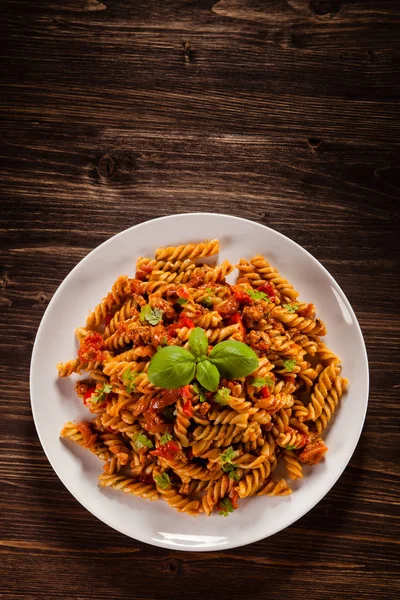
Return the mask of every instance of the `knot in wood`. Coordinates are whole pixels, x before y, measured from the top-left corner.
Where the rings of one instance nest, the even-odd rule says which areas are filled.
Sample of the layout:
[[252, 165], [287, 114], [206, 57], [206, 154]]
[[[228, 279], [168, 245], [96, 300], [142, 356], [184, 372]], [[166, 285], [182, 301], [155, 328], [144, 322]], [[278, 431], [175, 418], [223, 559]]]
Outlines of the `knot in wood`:
[[173, 574], [177, 574], [180, 572], [181, 568], [181, 561], [177, 559], [173, 559], [168, 562], [168, 571]]
[[321, 139], [317, 138], [308, 138], [308, 143], [311, 148], [317, 148], [321, 145], [322, 141]]
[[107, 155], [103, 155], [99, 160], [98, 165], [98, 171], [101, 176], [107, 178], [111, 177], [114, 173], [117, 167], [115, 160], [111, 156]]
[[195, 62], [194, 53], [192, 49], [191, 43], [187, 41], [183, 41], [182, 44], [184, 50], [184, 54], [185, 62], [190, 63], [191, 63]]
[[337, 13], [340, 9], [342, 5], [342, 0], [312, 0], [310, 3], [310, 10], [319, 16], [332, 15]]

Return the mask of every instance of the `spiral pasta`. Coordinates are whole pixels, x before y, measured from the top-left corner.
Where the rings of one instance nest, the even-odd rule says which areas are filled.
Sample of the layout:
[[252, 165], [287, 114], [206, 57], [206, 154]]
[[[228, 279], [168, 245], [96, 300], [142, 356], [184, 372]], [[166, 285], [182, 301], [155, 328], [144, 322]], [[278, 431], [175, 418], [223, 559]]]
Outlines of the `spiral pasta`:
[[[210, 514], [215, 510], [225, 516], [238, 507], [238, 500], [252, 496], [284, 496], [292, 493], [286, 479], [276, 479], [275, 468], [283, 462], [289, 479], [303, 479], [303, 464], [313, 465], [322, 460], [327, 450], [321, 436], [331, 421], [349, 384], [341, 374], [340, 358], [320, 339], [327, 332], [324, 323], [318, 318], [313, 304], [300, 301], [294, 287], [261, 255], [241, 260], [237, 266], [239, 277], [236, 285], [227, 284], [226, 278], [235, 269], [228, 260], [212, 265], [200, 260], [219, 253], [219, 240], [156, 249], [155, 258], [141, 257], [136, 261], [136, 277], [120, 276], [110, 291], [88, 316], [85, 327], [77, 327], [78, 357], [56, 365], [60, 378], [87, 372], [87, 377], [78, 381], [75, 390], [92, 415], [92, 420], [77, 423], [67, 422], [60, 433], [63, 438], [90, 450], [104, 462], [103, 473], [99, 478], [99, 485], [151, 500], [161, 499], [180, 512], [190, 515]], [[187, 347], [194, 327], [203, 328], [210, 349], [225, 340], [238, 340], [250, 346], [258, 356], [258, 366], [251, 375], [237, 379], [222, 378], [216, 392], [209, 392], [194, 381], [180, 389], [166, 390], [156, 386], [149, 380], [149, 364], [161, 346]]]

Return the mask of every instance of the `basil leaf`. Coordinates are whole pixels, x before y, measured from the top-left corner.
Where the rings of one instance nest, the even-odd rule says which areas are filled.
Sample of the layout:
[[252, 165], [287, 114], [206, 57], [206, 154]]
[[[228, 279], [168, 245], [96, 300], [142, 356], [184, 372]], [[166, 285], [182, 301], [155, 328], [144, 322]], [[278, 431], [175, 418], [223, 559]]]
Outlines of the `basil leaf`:
[[206, 355], [208, 348], [208, 339], [203, 329], [199, 327], [195, 327], [189, 337], [189, 346], [190, 350], [195, 357], [200, 357]]
[[219, 373], [217, 367], [212, 364], [207, 360], [203, 360], [197, 364], [196, 377], [199, 382], [201, 386], [210, 391], [215, 391], [218, 386], [220, 378]]
[[208, 357], [212, 364], [216, 366], [221, 375], [229, 379], [240, 378], [248, 375], [256, 370], [259, 364], [257, 356], [253, 350], [244, 343], [232, 340], [227, 340], [216, 345], [210, 353]]
[[151, 383], [156, 386], [168, 389], [178, 388], [188, 384], [194, 377], [196, 365], [193, 355], [187, 349], [177, 346], [167, 346], [159, 350], [151, 359], [148, 371], [148, 377]]

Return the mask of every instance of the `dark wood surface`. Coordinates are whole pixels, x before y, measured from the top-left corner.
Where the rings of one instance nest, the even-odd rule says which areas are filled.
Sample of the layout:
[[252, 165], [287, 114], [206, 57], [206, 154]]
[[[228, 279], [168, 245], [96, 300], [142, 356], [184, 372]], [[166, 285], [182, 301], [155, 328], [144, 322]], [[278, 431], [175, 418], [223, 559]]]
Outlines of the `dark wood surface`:
[[[0, 524], [0, 596], [2, 600], [71, 599], [142, 600], [208, 598], [347, 600], [399, 598], [398, 563], [399, 346], [398, 239], [400, 172], [399, 149], [400, 41], [400, 3], [395, 0], [333, 1], [267, 0], [1, 0], [0, 29], [2, 42], [0, 114], [1, 124], [1, 203]], [[28, 378], [30, 356], [38, 324], [51, 297], [71, 268], [94, 247], [122, 229], [161, 215], [197, 210], [214, 211], [247, 217], [277, 229], [305, 247], [327, 267], [345, 291], [359, 318], [369, 353], [371, 380], [370, 404], [363, 434], [351, 462], [331, 492], [306, 516], [274, 537], [237, 550], [213, 553], [181, 553], [154, 548], [125, 537], [100, 522], [77, 503], [58, 480], [41, 449], [31, 415]]]

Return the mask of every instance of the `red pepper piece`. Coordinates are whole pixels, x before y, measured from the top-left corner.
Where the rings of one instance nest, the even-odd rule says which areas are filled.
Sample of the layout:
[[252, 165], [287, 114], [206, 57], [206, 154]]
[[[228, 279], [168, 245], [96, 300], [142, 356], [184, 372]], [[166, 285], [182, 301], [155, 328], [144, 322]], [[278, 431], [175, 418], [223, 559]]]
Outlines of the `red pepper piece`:
[[159, 456], [167, 460], [174, 460], [181, 452], [181, 447], [175, 442], [171, 440], [160, 446], [154, 450], [149, 453], [155, 456]]
[[181, 285], [178, 289], [177, 287], [176, 293], [179, 297], [187, 300], [190, 299], [190, 295], [186, 287], [182, 286]]
[[84, 395], [83, 400], [84, 404], [87, 405], [89, 404], [89, 401], [91, 397], [95, 392], [96, 389], [95, 386], [90, 386], [92, 387], [89, 387]]
[[268, 387], [269, 386], [263, 386], [260, 391], [263, 398], [267, 398], [270, 397], [271, 393]]
[[182, 409], [184, 414], [189, 417], [192, 417], [193, 415], [193, 407], [192, 403], [190, 399], [189, 399], [184, 402], [183, 409]]
[[241, 304], [252, 304], [253, 302], [252, 298], [249, 295], [242, 287], [238, 286], [232, 286], [232, 288], [234, 295], [235, 299]]
[[264, 293], [269, 297], [271, 301], [275, 302], [275, 291], [271, 283], [269, 282], [264, 284], [257, 288], [257, 290]]

